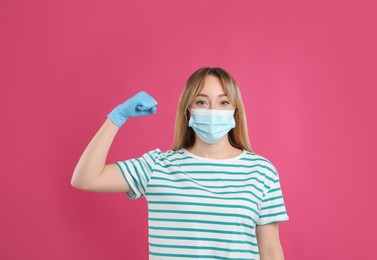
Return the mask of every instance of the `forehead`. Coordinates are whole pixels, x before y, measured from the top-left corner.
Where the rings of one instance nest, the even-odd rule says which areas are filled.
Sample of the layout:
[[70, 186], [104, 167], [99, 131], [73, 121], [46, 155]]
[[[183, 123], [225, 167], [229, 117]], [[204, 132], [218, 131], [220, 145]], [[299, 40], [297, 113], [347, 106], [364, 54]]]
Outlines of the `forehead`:
[[204, 83], [203, 87], [199, 92], [199, 94], [214, 95], [224, 94], [224, 89], [220, 80], [218, 77], [212, 75], [208, 75], [205, 80]]

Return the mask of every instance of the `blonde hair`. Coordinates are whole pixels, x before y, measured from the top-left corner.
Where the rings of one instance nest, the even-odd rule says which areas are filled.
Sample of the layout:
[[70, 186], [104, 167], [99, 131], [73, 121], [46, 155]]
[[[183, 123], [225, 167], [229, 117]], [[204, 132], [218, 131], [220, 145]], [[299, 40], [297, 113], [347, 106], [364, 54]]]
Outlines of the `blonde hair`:
[[222, 84], [225, 93], [234, 107], [236, 108], [234, 116], [236, 124], [235, 128], [231, 129], [228, 135], [230, 144], [234, 147], [252, 152], [248, 134], [245, 112], [240, 91], [236, 82], [229, 73], [227, 73], [224, 69], [217, 67], [213, 68], [207, 67], [203, 67], [194, 72], [188, 79], [179, 100], [176, 116], [174, 140], [172, 150], [177, 150], [183, 148], [191, 147], [195, 141], [195, 134], [192, 128], [188, 126], [188, 122], [190, 114], [188, 108], [203, 88], [205, 83], [205, 80], [208, 75], [216, 76]]

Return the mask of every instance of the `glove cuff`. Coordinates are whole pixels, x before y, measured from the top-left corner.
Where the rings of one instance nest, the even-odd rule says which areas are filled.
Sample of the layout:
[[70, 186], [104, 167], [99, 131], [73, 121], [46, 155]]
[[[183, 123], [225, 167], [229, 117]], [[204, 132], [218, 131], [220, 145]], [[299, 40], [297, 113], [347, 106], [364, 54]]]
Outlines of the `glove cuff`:
[[107, 115], [107, 116], [114, 124], [120, 128], [125, 122], [128, 119], [122, 116], [117, 113], [112, 112]]

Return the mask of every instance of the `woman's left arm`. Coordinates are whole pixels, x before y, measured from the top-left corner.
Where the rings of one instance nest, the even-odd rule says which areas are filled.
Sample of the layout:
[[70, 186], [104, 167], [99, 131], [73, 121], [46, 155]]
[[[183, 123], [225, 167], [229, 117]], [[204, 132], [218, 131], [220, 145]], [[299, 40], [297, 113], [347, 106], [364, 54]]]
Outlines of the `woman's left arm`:
[[284, 256], [279, 237], [278, 224], [277, 222], [269, 224], [263, 225], [256, 225], [256, 232], [259, 250], [260, 258], [262, 260], [284, 260]]

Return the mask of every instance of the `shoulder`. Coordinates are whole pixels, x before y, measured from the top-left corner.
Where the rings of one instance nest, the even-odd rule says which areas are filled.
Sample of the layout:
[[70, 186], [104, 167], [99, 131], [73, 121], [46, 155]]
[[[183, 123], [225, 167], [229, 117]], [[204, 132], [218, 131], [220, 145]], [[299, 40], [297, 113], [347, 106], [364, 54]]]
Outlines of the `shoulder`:
[[278, 181], [279, 177], [278, 172], [274, 164], [267, 158], [266, 157], [256, 153], [252, 152], [246, 151], [244, 155], [240, 160], [244, 161], [245, 163], [249, 164], [249, 166], [253, 168], [257, 171], [259, 172], [267, 179], [274, 182]]
[[184, 152], [180, 150], [175, 151], [171, 150], [167, 150], [163, 151], [159, 148], [156, 148], [147, 152], [143, 155], [144, 157], [147, 156], [151, 158], [156, 162], [158, 162], [169, 161], [167, 162], [173, 161], [180, 157], [184, 154]]

